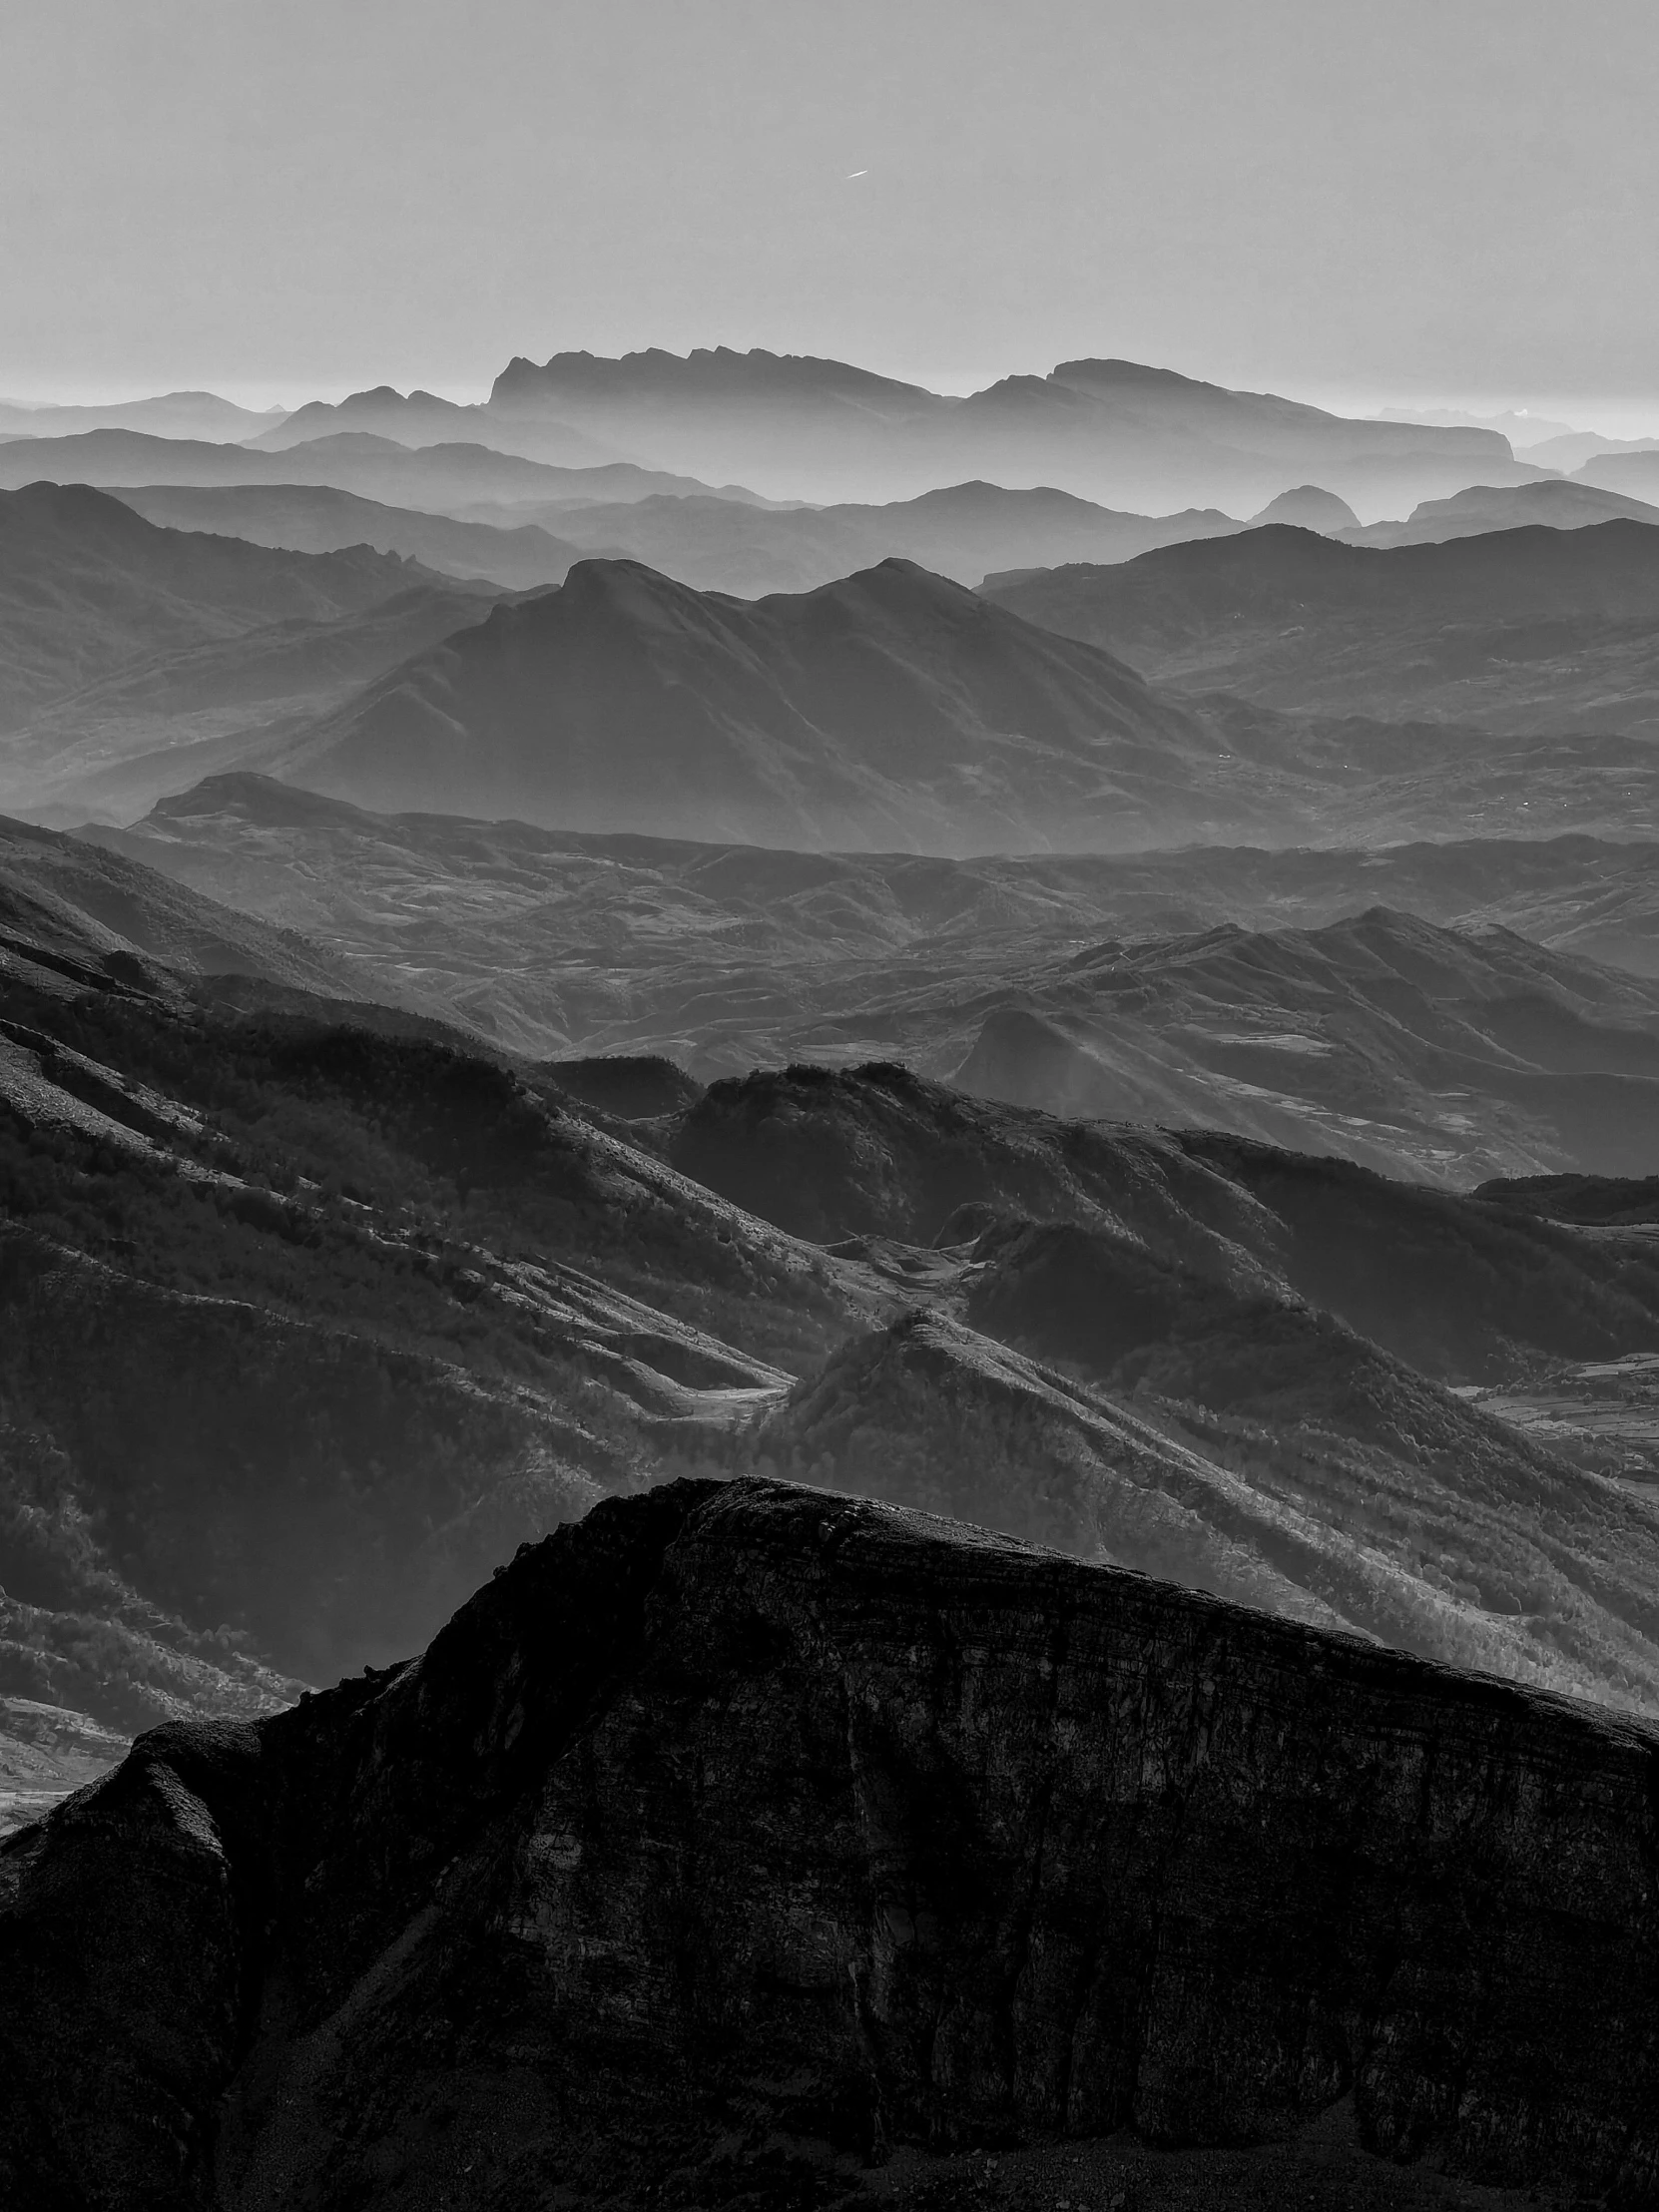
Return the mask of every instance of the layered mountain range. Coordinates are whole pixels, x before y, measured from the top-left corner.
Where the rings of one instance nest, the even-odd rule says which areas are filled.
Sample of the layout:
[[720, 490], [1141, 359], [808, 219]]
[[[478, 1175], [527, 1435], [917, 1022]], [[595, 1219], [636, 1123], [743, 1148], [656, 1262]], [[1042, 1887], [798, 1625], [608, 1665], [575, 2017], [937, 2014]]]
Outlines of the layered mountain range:
[[311, 553], [330, 552], [362, 543], [445, 574], [488, 581], [513, 590], [534, 590], [561, 582], [579, 551], [575, 545], [534, 524], [489, 525], [376, 501], [326, 485], [162, 485], [117, 488], [121, 502], [161, 526]]
[[[343, 437], [394, 441], [401, 447], [484, 446], [553, 466], [585, 466], [625, 457], [720, 482], [736, 479], [785, 499], [888, 500], [979, 477], [1010, 485], [1050, 484], [1111, 506], [1159, 510], [1219, 503], [1244, 514], [1310, 480], [1367, 510], [1447, 494], [1470, 482], [1519, 483], [1553, 472], [1516, 459], [1497, 431], [1342, 417], [1270, 394], [1240, 392], [1136, 362], [1096, 359], [1061, 363], [1046, 375], [1016, 375], [959, 398], [831, 360], [717, 347], [679, 356], [656, 349], [611, 360], [581, 352], [508, 363], [481, 407], [379, 386], [335, 404], [309, 403], [274, 423], [189, 409], [87, 410], [84, 426], [141, 432], [178, 422], [178, 436], [241, 436], [253, 453], [268, 457]], [[69, 409], [38, 422], [44, 436], [81, 426]], [[27, 438], [35, 419], [22, 413], [4, 427]], [[252, 467], [246, 481], [276, 480]]]
[[[350, 1000], [353, 973], [125, 861], [44, 831], [12, 839], [34, 891], [7, 911], [0, 1069], [6, 1217], [0, 1389], [11, 1425], [5, 1693], [64, 1705], [119, 1727], [160, 1712], [252, 1712], [289, 1681], [385, 1661], [425, 1637], [504, 1546], [681, 1464], [762, 1465], [932, 1507], [1416, 1648], [1640, 1705], [1659, 1696], [1659, 1650], [1645, 1625], [1659, 1578], [1659, 1528], [1617, 1454], [1588, 1472], [1466, 1404], [1445, 1386], [1492, 1387], [1546, 1366], [1639, 1355], [1659, 1319], [1659, 1274], [1645, 1233], [1562, 1221], [1225, 1135], [1070, 1122], [930, 1083], [890, 1063], [690, 1084], [660, 1063], [529, 1062], [394, 1004]], [[1545, 1520], [1510, 1524], [1517, 1496], [1549, 1500]], [[1353, 1483], [1377, 1492], [1363, 1529], [1354, 1522]]]
[[495, 587], [447, 576], [358, 542], [322, 554], [274, 550], [239, 539], [156, 527], [119, 501], [88, 487], [42, 483], [0, 497], [0, 793], [9, 804], [48, 808], [60, 793], [91, 794], [124, 811], [178, 785], [177, 755], [191, 755], [204, 767], [238, 755], [247, 734], [308, 716], [354, 692], [365, 680], [487, 612]]
[[866, 499], [907, 495], [974, 476], [1010, 484], [1047, 483], [1112, 505], [1154, 510], [1218, 503], [1252, 513], [1281, 491], [1313, 479], [1362, 509], [1443, 495], [1471, 481], [1520, 482], [1543, 472], [1514, 460], [1506, 441], [1492, 432], [1352, 420], [1271, 395], [1235, 392], [1166, 370], [1113, 359], [1064, 362], [1045, 376], [1015, 375], [960, 399], [830, 361], [720, 347], [681, 357], [655, 349], [614, 359], [565, 352], [540, 365], [517, 358], [494, 381], [489, 411], [519, 423], [550, 417], [697, 474], [737, 477], [775, 495]]
[[634, 563], [583, 561], [560, 590], [496, 612], [476, 634], [460, 633], [279, 753], [279, 773], [312, 789], [373, 805], [452, 811], [466, 805], [577, 829], [626, 829], [771, 842], [968, 845], [1051, 840], [1059, 819], [1093, 823], [1114, 841], [1147, 841], [1149, 828], [1178, 821], [1215, 746], [1197, 716], [1162, 699], [1112, 657], [1006, 616], [966, 590], [896, 560], [811, 593], [746, 603], [694, 592]]
[[[1520, 486], [1473, 486], [1444, 499], [1423, 501], [1402, 521], [1333, 531], [1351, 543], [1381, 546], [1443, 542], [1449, 539], [1538, 526], [1559, 529], [1578, 529], [1614, 520], [1659, 523], [1659, 505], [1591, 484], [1559, 479]], [[1297, 515], [1270, 518], [1297, 521]]]
[[276, 428], [285, 417], [279, 408], [262, 412], [243, 407], [207, 391], [181, 391], [128, 402], [28, 405], [0, 400], [0, 436], [32, 438], [60, 437], [105, 428], [129, 429], [163, 437], [230, 442], [253, 439]]
[[[704, 1076], [796, 1059], [840, 1064], [884, 1054], [982, 1093], [1061, 1112], [1208, 1124], [1453, 1184], [1556, 1166], [1634, 1173], [1648, 1161], [1659, 1063], [1659, 999], [1652, 981], [1532, 942], [1533, 933], [1564, 933], [1585, 909], [1610, 927], [1620, 893], [1659, 929], [1651, 847], [1577, 845], [1501, 856], [1484, 845], [1376, 856], [1202, 852], [1138, 861], [935, 861], [816, 855], [564, 833], [427, 816], [378, 817], [258, 778], [228, 776], [161, 805], [132, 831], [89, 831], [106, 845], [336, 946], [385, 991], [419, 990], [485, 1036], [531, 1053], [668, 1055]], [[1456, 932], [1380, 905], [1358, 919], [1250, 930], [1204, 914], [1347, 910], [1359, 884], [1456, 917]], [[1479, 874], [1533, 867], [1533, 898], [1482, 903]]]
[[[1321, 661], [1324, 693], [1372, 698], [1370, 670], [1393, 668], [1386, 633], [1428, 623], [1434, 578], [1392, 577], [1381, 616], [1323, 567], [1329, 561], [1464, 557], [1468, 545], [1366, 555], [1303, 532], [1261, 531], [1264, 549], [1207, 578], [1191, 568], [1203, 547], [1142, 556], [1169, 568], [1061, 571], [980, 596], [895, 560], [813, 592], [746, 603], [690, 590], [632, 562], [578, 562], [562, 588], [489, 612], [486, 586], [432, 578], [362, 550], [346, 555], [381, 602], [319, 629], [272, 622], [229, 644], [118, 665], [97, 691], [62, 677], [9, 742], [0, 786], [12, 804], [133, 808], [203, 772], [244, 764], [373, 807], [514, 815], [567, 829], [637, 830], [781, 844], [966, 851], [1028, 846], [1134, 849], [1196, 837], [1371, 842], [1455, 829], [1513, 832], [1535, 826], [1628, 833], [1655, 826], [1654, 755], [1604, 692], [1579, 717], [1604, 726], [1592, 740], [1531, 734], [1524, 699], [1540, 692], [1539, 664], [1500, 664], [1477, 684], [1457, 674], [1498, 632], [1475, 626], [1409, 687], [1423, 710], [1465, 708], [1497, 728], [1448, 736], [1440, 726], [1282, 711], [1231, 696], [1202, 697], [1204, 639], [1222, 634], [1244, 690], [1288, 698], [1303, 648], [1279, 620], [1288, 596], [1312, 576], [1333, 603], [1329, 621], [1369, 638], [1346, 684]], [[1535, 533], [1550, 548], [1587, 549], [1579, 639], [1612, 640], [1595, 667], [1646, 665], [1639, 567], [1597, 531]], [[1063, 627], [1111, 627], [1144, 662], [1165, 637], [1160, 685]], [[1257, 595], [1258, 633], [1231, 622], [1239, 588]], [[90, 492], [57, 495], [29, 494], [107, 520]], [[143, 562], [167, 540], [131, 524]], [[1478, 575], [1470, 599], [1490, 607], [1497, 587]], [[59, 617], [67, 654], [81, 629]], [[1247, 663], [1252, 634], [1267, 670]]]
[[1295, 712], [1441, 719], [1504, 732], [1562, 731], [1648, 736], [1659, 714], [1659, 660], [1655, 616], [1659, 537], [1643, 523], [1622, 519], [1570, 530], [1535, 526], [1390, 549], [1340, 544], [1315, 533], [1279, 528], [1210, 543], [1167, 547], [1116, 567], [1077, 567], [986, 584], [996, 605], [1122, 656], [1152, 680], [1194, 690], [1220, 689]]
[[571, 2204], [974, 2207], [1651, 2203], [1652, 1772], [1659, 1722], [1659, 754], [1654, 745], [1659, 506], [1623, 479], [1650, 455], [1516, 461], [1500, 425], [1364, 422], [1119, 361], [1079, 361], [954, 398], [830, 361], [726, 351], [515, 361], [478, 406], [386, 387], [251, 424], [203, 394], [0, 429], [1, 747], [0, 890], [0, 2196], [28, 2207], [372, 2212]]
[[95, 484], [103, 488], [244, 486], [270, 484], [329, 486], [389, 504], [441, 512], [479, 500], [515, 503], [602, 499], [617, 500], [680, 489], [713, 494], [708, 484], [627, 462], [563, 465], [544, 463], [474, 442], [450, 442], [417, 448], [365, 431], [335, 431], [277, 452], [113, 428], [53, 437], [11, 439], [0, 445], [0, 486], [16, 489], [37, 481]]

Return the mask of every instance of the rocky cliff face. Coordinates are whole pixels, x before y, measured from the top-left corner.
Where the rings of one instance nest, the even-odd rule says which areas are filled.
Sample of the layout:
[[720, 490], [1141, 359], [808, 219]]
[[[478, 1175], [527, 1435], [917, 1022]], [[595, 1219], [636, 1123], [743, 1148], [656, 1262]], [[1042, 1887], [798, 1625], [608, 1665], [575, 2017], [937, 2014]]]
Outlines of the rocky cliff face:
[[763, 1481], [686, 1482], [597, 1508], [502, 1569], [412, 1665], [352, 1683], [251, 1728], [170, 1727], [143, 1738], [123, 1769], [0, 1848], [0, 2197], [16, 2205], [234, 2208], [733, 2201], [782, 2142], [819, 2161], [811, 2193], [746, 2202], [830, 2202], [891, 2148], [1135, 2129], [1168, 2144], [1260, 2140], [1352, 2094], [1368, 2147], [1492, 2182], [1573, 2184], [1632, 2205], [1659, 2203], [1658, 1736], [1641, 1726], [889, 1508]]

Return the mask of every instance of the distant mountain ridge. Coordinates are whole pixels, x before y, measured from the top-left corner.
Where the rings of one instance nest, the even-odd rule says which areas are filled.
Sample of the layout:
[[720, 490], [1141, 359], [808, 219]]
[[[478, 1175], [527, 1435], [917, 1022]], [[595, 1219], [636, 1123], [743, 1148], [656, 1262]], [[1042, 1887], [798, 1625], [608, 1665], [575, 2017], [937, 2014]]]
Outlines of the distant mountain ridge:
[[64, 992], [138, 986], [164, 997], [177, 991], [181, 979], [246, 977], [331, 998], [395, 1004], [415, 1002], [387, 988], [370, 970], [299, 935], [206, 896], [124, 855], [81, 839], [0, 816], [0, 967], [9, 982]]
[[476, 443], [443, 443], [412, 447], [363, 430], [336, 431], [272, 453], [210, 441], [162, 437], [131, 430], [107, 429], [58, 438], [22, 438], [0, 445], [0, 487], [17, 487], [39, 480], [115, 487], [167, 486], [325, 485], [404, 507], [444, 513], [481, 500], [520, 503], [626, 498], [683, 490], [717, 496], [709, 485], [621, 462], [574, 469], [536, 461]]
[[[1108, 943], [1027, 966], [1010, 979], [1009, 1002], [986, 1017], [951, 1081], [971, 1092], [1060, 1114], [1210, 1126], [1431, 1182], [1466, 1186], [1487, 1173], [1528, 1174], [1543, 1160], [1605, 1174], [1636, 1174], [1652, 1156], [1659, 1111], [1659, 984], [1550, 953], [1503, 929], [1467, 936], [1380, 906], [1315, 930], [1218, 928], [1190, 937]], [[937, 990], [910, 992], [906, 1006], [915, 1039], [960, 1029], [968, 1006]]]
[[384, 436], [414, 448], [427, 444], [480, 442], [499, 450], [520, 451], [526, 458], [566, 466], [592, 466], [628, 458], [562, 424], [546, 421], [524, 426], [523, 442], [508, 447], [499, 443], [504, 426], [480, 406], [455, 402], [416, 388], [404, 394], [387, 385], [353, 393], [340, 402], [312, 401], [246, 441], [253, 450], [274, 451], [341, 432], [363, 432]]
[[781, 496], [860, 500], [900, 498], [957, 479], [983, 477], [1012, 485], [1046, 482], [1114, 507], [1150, 512], [1218, 504], [1247, 513], [1310, 478], [1354, 504], [1398, 513], [1400, 499], [1444, 495], [1475, 479], [1524, 482], [1544, 472], [1515, 461], [1505, 440], [1489, 431], [1350, 420], [1275, 395], [1236, 392], [1164, 369], [1116, 360], [1066, 361], [1044, 376], [1012, 376], [964, 397], [947, 396], [834, 361], [719, 347], [678, 356], [656, 348], [610, 360], [587, 353], [558, 353], [542, 365], [517, 357], [496, 377], [489, 412], [516, 421], [548, 416], [694, 472], [736, 476]]
[[111, 495], [161, 527], [205, 532], [304, 552], [327, 552], [358, 544], [419, 562], [441, 573], [485, 579], [513, 590], [542, 588], [562, 581], [579, 548], [532, 524], [501, 528], [384, 504], [327, 485], [117, 486]]
[[203, 891], [347, 952], [390, 982], [410, 971], [468, 1021], [529, 1054], [668, 1053], [706, 1077], [768, 1064], [876, 1058], [899, 1044], [922, 1073], [942, 1074], [962, 1060], [989, 1005], [1067, 983], [1067, 962], [1088, 953], [1069, 978], [1081, 990], [1101, 946], [1199, 938], [1224, 926], [1316, 932], [1379, 903], [1460, 932], [1511, 931], [1543, 947], [1659, 980], [1659, 844], [1585, 837], [1440, 839], [1372, 850], [1206, 846], [1133, 854], [1034, 853], [951, 859], [898, 852], [829, 853], [586, 832], [424, 814], [377, 815], [249, 773], [230, 773], [164, 800], [131, 829], [91, 828], [84, 833]]
[[83, 485], [40, 483], [0, 496], [0, 807], [31, 811], [78, 792], [74, 819], [84, 819], [96, 790], [131, 814], [183, 780], [173, 756], [199, 742], [239, 744], [245, 733], [301, 712], [313, 715], [408, 655], [477, 618], [497, 595], [493, 586], [453, 579], [358, 542], [333, 552], [297, 552], [153, 524], [117, 498]]
[[1646, 446], [1631, 450], [1621, 450], [1592, 457], [1574, 472], [1573, 480], [1647, 501], [1659, 501], [1659, 446]]
[[363, 611], [433, 577], [362, 544], [323, 554], [294, 553], [155, 526], [119, 501], [84, 485], [36, 484], [0, 498], [0, 729], [14, 726], [33, 708], [168, 649], [209, 644], [281, 622], [329, 620]]
[[101, 428], [121, 428], [180, 438], [244, 440], [272, 431], [285, 418], [280, 407], [261, 412], [237, 405], [208, 391], [181, 391], [134, 401], [27, 406], [0, 401], [0, 433], [36, 438], [74, 434]]
[[945, 486], [904, 501], [771, 509], [710, 497], [651, 497], [631, 504], [564, 508], [549, 518], [556, 529], [592, 551], [626, 555], [702, 590], [728, 591], [747, 597], [812, 589], [886, 558], [906, 559], [963, 584], [976, 584], [992, 569], [1051, 565], [1067, 560], [1117, 561], [1164, 543], [1233, 532], [1244, 526], [1215, 508], [1154, 517], [1116, 512], [1049, 486], [1009, 489], [982, 481]]
[[1539, 525], [1559, 529], [1576, 529], [1620, 519], [1659, 525], [1659, 505], [1586, 483], [1562, 479], [1514, 486], [1472, 486], [1448, 498], [1421, 502], [1403, 522], [1382, 522], [1333, 532], [1350, 543], [1377, 546], [1443, 542], [1453, 537], [1479, 535]]
[[1334, 534], [1359, 527], [1357, 518], [1346, 502], [1316, 485], [1309, 484], [1296, 487], [1280, 495], [1258, 514], [1249, 519], [1252, 528], [1283, 524], [1310, 529], [1323, 534]]
[[987, 581], [986, 594], [1003, 607], [1119, 655], [1155, 681], [1197, 690], [1223, 689], [1290, 711], [1434, 718], [1510, 732], [1582, 729], [1639, 735], [1659, 727], [1659, 530], [1620, 518], [1571, 530], [1532, 526], [1389, 548], [1351, 544], [1284, 526], [1159, 549], [1118, 566], [1061, 568], [1040, 576]]

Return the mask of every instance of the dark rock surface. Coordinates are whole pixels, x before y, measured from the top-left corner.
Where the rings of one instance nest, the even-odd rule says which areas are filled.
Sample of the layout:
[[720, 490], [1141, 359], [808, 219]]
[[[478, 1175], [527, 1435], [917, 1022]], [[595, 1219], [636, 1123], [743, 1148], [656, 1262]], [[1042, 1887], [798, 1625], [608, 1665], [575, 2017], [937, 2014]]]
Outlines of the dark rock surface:
[[1629, 2205], [1658, 2203], [1655, 1734], [1642, 1726], [894, 1510], [764, 1482], [683, 1483], [599, 1507], [499, 1572], [412, 1665], [350, 1684], [256, 1726], [159, 1729], [112, 1776], [0, 1850], [0, 2197], [19, 2206], [213, 2207], [835, 2202], [890, 2151], [1136, 2130], [1155, 2143], [1235, 2144], [1277, 2137], [1349, 2098], [1369, 2151], [1494, 2184], [1575, 2185]]

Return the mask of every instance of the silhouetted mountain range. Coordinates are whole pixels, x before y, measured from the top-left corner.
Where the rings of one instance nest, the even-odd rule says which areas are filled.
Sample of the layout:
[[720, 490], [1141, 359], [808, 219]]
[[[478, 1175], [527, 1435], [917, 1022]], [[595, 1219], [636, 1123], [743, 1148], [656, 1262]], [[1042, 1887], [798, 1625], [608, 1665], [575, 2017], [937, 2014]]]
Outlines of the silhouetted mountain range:
[[1251, 528], [1283, 524], [1330, 534], [1359, 527], [1358, 518], [1347, 503], [1316, 485], [1306, 484], [1282, 493], [1251, 519]]
[[1651, 503], [1659, 503], [1659, 447], [1651, 444], [1626, 451], [1607, 452], [1591, 458], [1574, 472], [1574, 481], [1613, 491]]
[[1387, 512], [1477, 480], [1522, 482], [1542, 472], [1514, 461], [1505, 440], [1491, 432], [1352, 420], [1270, 395], [1236, 392], [1161, 369], [1110, 359], [1064, 362], [1046, 376], [1012, 376], [964, 398], [948, 397], [832, 361], [721, 347], [680, 356], [654, 349], [614, 359], [565, 352], [540, 365], [517, 358], [495, 379], [489, 412], [512, 422], [550, 417], [672, 466], [741, 479], [776, 495], [868, 500], [902, 497], [961, 479], [1052, 484], [1108, 505], [1150, 511], [1216, 504], [1247, 513], [1298, 484], [1314, 480], [1355, 505]]
[[1120, 655], [1154, 681], [1194, 690], [1219, 688], [1294, 711], [1439, 717], [1501, 731], [1588, 730], [1644, 733], [1659, 721], [1659, 536], [1643, 524], [1621, 520], [1573, 530], [1523, 528], [1438, 544], [1373, 549], [1285, 529], [1161, 549], [1124, 565], [986, 582], [997, 605]]
[[16, 487], [39, 480], [117, 487], [170, 486], [325, 485], [394, 505], [441, 513], [479, 502], [535, 505], [601, 499], [616, 501], [679, 490], [724, 497], [702, 482], [623, 463], [563, 468], [466, 442], [411, 447], [364, 431], [336, 432], [276, 452], [113, 429], [65, 437], [15, 439], [0, 446], [0, 486]]
[[1385, 522], [1338, 533], [1351, 543], [1379, 546], [1439, 542], [1459, 536], [1479, 535], [1537, 525], [1560, 529], [1576, 529], [1618, 519], [1659, 524], [1659, 506], [1574, 481], [1556, 480], [1530, 485], [1498, 487], [1474, 486], [1447, 499], [1422, 502], [1404, 522]]
[[602, 505], [558, 511], [551, 524], [583, 547], [630, 556], [695, 587], [750, 596], [814, 588], [885, 558], [902, 557], [962, 583], [976, 584], [989, 570], [1078, 559], [1122, 560], [1156, 545], [1235, 531], [1242, 526], [1215, 508], [1157, 517], [1116, 513], [1052, 488], [1009, 491], [993, 484], [969, 482], [882, 505], [835, 505], [822, 508], [768, 509], [717, 498], [648, 498], [626, 506]]
[[280, 408], [258, 413], [209, 392], [183, 391], [128, 402], [27, 406], [0, 401], [0, 433], [34, 439], [50, 439], [106, 428], [128, 429], [173, 439], [246, 440], [274, 430], [285, 418]]

